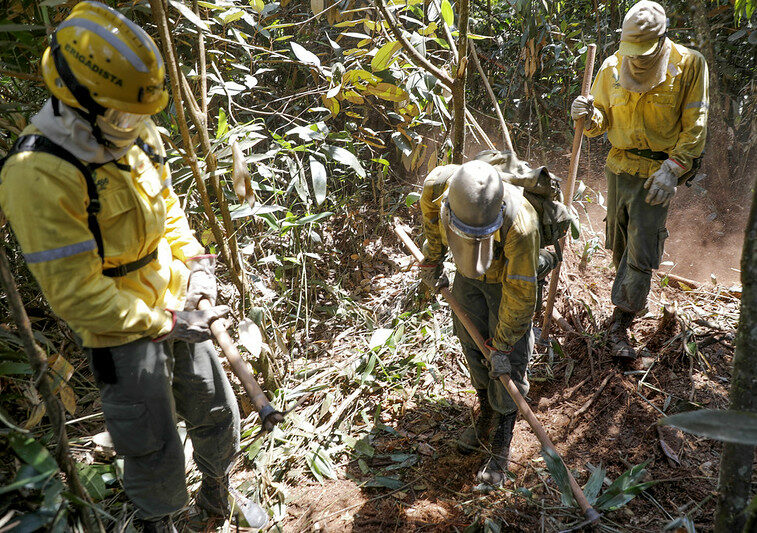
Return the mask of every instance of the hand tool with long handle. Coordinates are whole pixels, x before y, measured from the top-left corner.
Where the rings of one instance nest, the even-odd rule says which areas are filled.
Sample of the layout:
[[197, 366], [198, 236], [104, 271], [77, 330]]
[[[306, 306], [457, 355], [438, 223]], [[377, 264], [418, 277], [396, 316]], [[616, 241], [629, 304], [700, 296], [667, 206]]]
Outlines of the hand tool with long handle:
[[[272, 406], [245, 362], [224, 326], [223, 320], [216, 320], [210, 326], [211, 330], [228, 361], [233, 373], [237, 376], [248, 395], [252, 404], [258, 413], [264, 430], [269, 431], [278, 423], [284, 420], [283, 414]], [[204, 299], [198, 303], [198, 309], [205, 310], [213, 307], [208, 300]]]
[[[566, 197], [565, 203], [569, 210], [572, 204], [580, 154], [582, 144], [585, 118], [583, 117], [576, 121], [569, 171], [567, 188], [564, 192]], [[545, 342], [549, 337], [549, 331], [551, 326], [552, 312], [554, 306], [561, 267], [561, 261], [553, 271], [551, 275], [550, 284], [545, 309], [540, 339]], [[586, 63], [582, 86], [581, 95], [588, 97], [590, 92], [596, 49], [596, 44], [589, 44], [587, 50]], [[560, 247], [564, 250], [565, 236], [560, 241]]]
[[[499, 379], [515, 403], [520, 413], [526, 420], [536, 435], [543, 448], [552, 452], [553, 456], [560, 457], [548, 435], [511, 379], [509, 375], [502, 375]], [[455, 314], [462, 323], [484, 356], [490, 361], [491, 356], [490, 351], [485, 344], [485, 340], [462, 307], [455, 299], [449, 289], [445, 287], [439, 291], [448, 303]], [[565, 469], [573, 496], [578, 503], [588, 521], [593, 522], [600, 518], [599, 513], [591, 507], [578, 484], [566, 466]], [[395, 226], [396, 233], [418, 262], [423, 261], [423, 255], [420, 250], [401, 227]]]

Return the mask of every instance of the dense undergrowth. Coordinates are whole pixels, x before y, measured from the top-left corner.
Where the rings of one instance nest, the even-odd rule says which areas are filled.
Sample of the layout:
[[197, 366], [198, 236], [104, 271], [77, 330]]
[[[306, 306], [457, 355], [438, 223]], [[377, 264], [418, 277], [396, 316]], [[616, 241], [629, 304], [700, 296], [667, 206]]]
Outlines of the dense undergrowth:
[[[172, 34], [185, 80], [184, 102], [200, 111], [203, 121], [189, 125], [203, 175], [211, 184], [212, 216], [219, 220], [242, 260], [226, 266], [222, 299], [234, 305], [236, 324], [245, 324], [239, 342], [279, 408], [295, 407], [285, 424], [266, 437], [254, 439], [260, 427], [240, 387], [236, 387], [244, 415], [243, 454], [233, 480], [241, 493], [267, 505], [276, 523], [298, 531], [366, 506], [365, 496], [306, 518], [291, 511], [304, 507], [302, 487], [322, 486], [395, 501], [419, 501], [424, 491], [437, 494], [419, 469], [433, 467], [468, 416], [466, 373], [444, 306], [417, 296], [408, 263], [390, 231], [394, 216], [414, 226], [419, 181], [428, 170], [449, 160], [452, 96], [436, 79], [411, 64], [368, 1], [306, 2], [219, 1], [169, 2]], [[534, 160], [547, 159], [547, 148], [564, 145], [571, 134], [567, 109], [577, 92], [586, 44], [598, 41], [600, 61], [616, 49], [619, 23], [630, 2], [539, 2], [518, 0], [474, 5], [470, 30], [512, 131], [517, 152]], [[5, 425], [0, 443], [0, 530], [21, 517], [26, 532], [42, 526], [62, 532], [71, 526], [69, 498], [44, 447], [53, 437], [5, 305], [0, 310], [0, 414]], [[69, 329], [49, 311], [6, 229], [4, 243], [40, 343], [47, 350], [56, 390], [69, 414], [68, 429], [83, 478], [106, 524], [127, 524], [131, 511], [119, 486], [120, 464], [102, 438], [103, 425], [98, 395], [85, 358]], [[732, 182], [746, 191], [757, 138], [755, 107], [753, 46], [756, 38], [753, 3], [670, 1], [671, 37], [685, 44], [711, 43], [726, 137], [715, 139], [733, 163]], [[0, 23], [0, 126], [0, 151], [5, 151], [46, 97], [37, 66], [49, 30], [65, 17], [72, 1], [11, 1]], [[607, 298], [597, 286], [607, 282], [598, 233], [588, 228], [573, 249], [590, 264], [588, 290], [579, 309], [563, 310], [580, 333], [542, 351], [532, 377], [555, 399], [555, 384], [592, 376], [595, 386], [601, 381], [594, 364], [602, 370], [601, 322], [607, 311]], [[443, 25], [456, 26], [451, 3], [444, 1], [393, 3], [412, 45], [439, 67], [452, 63]], [[172, 150], [173, 182], [200, 238], [210, 249], [219, 249], [188, 166], [173, 106], [156, 117]], [[561, 500], [543, 465], [533, 464], [509, 493], [522, 498], [513, 511], [535, 516], [550, 512], [549, 527], [560, 528], [579, 519]], [[462, 482], [450, 488], [458, 502], [448, 506], [447, 514], [404, 524], [421, 529], [462, 529], [473, 522], [493, 529], [514, 519], [485, 496], [468, 498], [469, 486]], [[673, 373], [712, 376], [700, 353], [714, 353], [721, 370], [727, 367], [727, 353], [697, 350], [696, 341], [705, 333], [673, 333], [666, 340], [676, 353]], [[724, 331], [734, 328], [734, 311], [708, 307], [699, 300], [720, 302], [707, 291], [681, 299], [709, 316], [725, 317]], [[110, 2], [157, 36], [148, 2]], [[477, 75], [470, 74], [468, 102], [477, 117], [493, 114]], [[250, 189], [239, 197], [234, 189], [234, 143], [250, 171]], [[421, 432], [403, 427], [409, 412], [436, 412], [435, 425]], [[609, 482], [648, 458], [636, 453], [633, 463], [614, 462], [602, 493], [609, 489]], [[590, 482], [585, 464], [566, 458], [599, 493], [604, 478], [597, 464]], [[656, 385], [660, 410], [666, 412], [676, 394]], [[702, 515], [698, 505], [688, 514], [665, 505], [664, 519]], [[484, 143], [480, 132], [470, 128], [470, 150]], [[576, 267], [567, 274], [572, 286], [587, 273]], [[626, 493], [644, 482], [639, 468]], [[601, 204], [600, 196], [589, 190], [579, 196]], [[450, 469], [472, 469], [471, 464], [443, 463]], [[698, 9], [709, 24], [693, 24]], [[643, 508], [656, 526], [664, 520]], [[665, 360], [662, 346], [649, 355]], [[243, 295], [233, 278], [245, 279]], [[197, 127], [208, 129], [207, 144]]]

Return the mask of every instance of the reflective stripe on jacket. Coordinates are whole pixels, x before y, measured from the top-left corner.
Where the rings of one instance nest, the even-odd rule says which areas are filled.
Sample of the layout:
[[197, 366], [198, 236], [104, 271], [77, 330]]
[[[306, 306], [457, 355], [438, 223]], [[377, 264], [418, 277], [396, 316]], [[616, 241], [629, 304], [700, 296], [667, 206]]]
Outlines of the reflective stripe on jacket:
[[[172, 316], [166, 309], [181, 309], [184, 302], [189, 272], [183, 261], [205, 251], [192, 234], [177, 197], [170, 187], [170, 170], [166, 164], [156, 167], [140, 147], [134, 146], [121, 159], [98, 168], [94, 173], [102, 207], [98, 219], [104, 240], [105, 261], [100, 260], [92, 233], [88, 230], [86, 206], [88, 199], [84, 177], [73, 165], [48, 153], [23, 152], [10, 157], [0, 176], [0, 205], [18, 240], [25, 258], [53, 310], [70, 325], [86, 347], [118, 346], [145, 337], [153, 338], [167, 333], [172, 328]], [[157, 259], [143, 267], [122, 277], [111, 278], [103, 275], [101, 270], [137, 261], [157, 249]], [[139, 135], [161, 155], [165, 154], [157, 129], [148, 120]], [[22, 134], [41, 134], [38, 129], [29, 125]]]
[[586, 136], [593, 137], [607, 132], [612, 148], [607, 159], [607, 166], [610, 171], [617, 174], [622, 172], [646, 178], [659, 169], [661, 162], [644, 158], [624, 151], [628, 149], [650, 150], [666, 153], [687, 170], [691, 169], [693, 160], [702, 154], [705, 144], [709, 101], [707, 64], [702, 54], [673, 43], [666, 78], [663, 83], [645, 93], [635, 93], [620, 87], [618, 79], [621, 56], [617, 53], [605, 60], [594, 82], [591, 93], [594, 97], [595, 112], [585, 128]]
[[[493, 341], [494, 348], [507, 351], [526, 333], [535, 311], [537, 292], [537, 270], [540, 239], [537, 213], [527, 200], [521, 199], [520, 206], [505, 237], [500, 229], [495, 235], [495, 257], [485, 275], [480, 279], [490, 283], [502, 283], [502, 297], [498, 312], [499, 319]], [[448, 188], [448, 181], [457, 166], [448, 165], [431, 172], [425, 181], [420, 201], [425, 241], [423, 251], [426, 262], [437, 264], [443, 260], [447, 247], [446, 231], [440, 219], [440, 210]], [[514, 199], [522, 195], [519, 188], [505, 183], [506, 192], [505, 199]]]

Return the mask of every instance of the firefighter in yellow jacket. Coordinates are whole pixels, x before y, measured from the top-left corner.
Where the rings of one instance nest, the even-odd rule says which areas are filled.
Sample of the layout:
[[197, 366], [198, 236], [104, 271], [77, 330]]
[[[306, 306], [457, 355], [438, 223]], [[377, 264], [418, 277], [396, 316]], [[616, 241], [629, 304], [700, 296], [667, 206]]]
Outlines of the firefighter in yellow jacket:
[[216, 300], [215, 256], [207, 255], [192, 233], [172, 187], [164, 149], [150, 115], [162, 111], [169, 97], [164, 87], [165, 67], [155, 43], [143, 30], [116, 11], [99, 2], [79, 2], [56, 31], [42, 59], [43, 78], [52, 95], [10, 151], [0, 173], [0, 205], [17, 238], [26, 261], [53, 310], [68, 323], [87, 349], [100, 391], [104, 416], [117, 452], [124, 456], [124, 489], [136, 508], [143, 531], [174, 531], [171, 515], [186, 505], [185, 458], [176, 425], [177, 415], [184, 419], [194, 446], [194, 459], [203, 476], [196, 503], [209, 515], [222, 516], [228, 513], [228, 471], [239, 448], [239, 412], [233, 393], [210, 339], [209, 323], [229, 312], [223, 305], [204, 311], [195, 309], [200, 299]]
[[578, 96], [571, 106], [572, 119], [586, 117], [585, 134], [590, 137], [606, 133], [612, 146], [606, 162], [607, 193], [606, 247], [612, 251], [617, 272], [612, 291], [612, 300], [615, 307], [609, 332], [613, 356], [632, 360], [636, 355], [627, 333], [636, 314], [645, 308], [653, 270], [659, 267], [667, 232], [665, 225], [669, 206], [678, 186], [695, 173], [705, 146], [708, 106], [708, 68], [702, 55], [671, 41], [667, 36], [667, 21], [664, 9], [656, 2], [642, 0], [630, 8], [623, 22], [619, 52], [605, 60], [595, 79], [590, 97]]
[[491, 337], [492, 359], [490, 366], [461, 322], [453, 315], [454, 331], [460, 341], [480, 403], [480, 412], [474, 426], [468, 429], [460, 439], [458, 448], [463, 453], [469, 453], [491, 439], [491, 454], [478, 473], [478, 480], [484, 484], [497, 486], [504, 483], [517, 408], [498, 378], [508, 373], [524, 395], [529, 389], [526, 370], [534, 345], [534, 337], [531, 324], [537, 298], [537, 273], [540, 239], [537, 213], [518, 188], [504, 182], [495, 168], [486, 162], [474, 160], [461, 165], [449, 165], [435, 168], [425, 180], [420, 202], [423, 216], [424, 244], [424, 260], [420, 266], [421, 278], [429, 287], [438, 288], [448, 283], [441, 266], [448, 247], [457, 268], [451, 292], [484, 337]]

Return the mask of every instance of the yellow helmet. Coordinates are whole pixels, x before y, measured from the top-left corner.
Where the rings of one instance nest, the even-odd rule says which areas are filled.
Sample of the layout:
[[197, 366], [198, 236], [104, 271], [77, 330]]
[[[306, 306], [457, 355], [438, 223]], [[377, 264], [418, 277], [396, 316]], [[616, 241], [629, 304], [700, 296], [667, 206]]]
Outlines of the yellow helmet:
[[69, 16], [59, 25], [42, 57], [42, 70], [45, 83], [54, 96], [69, 106], [86, 110], [91, 120], [109, 109], [136, 115], [152, 115], [162, 110], [167, 103], [168, 95], [165, 85], [165, 65], [156, 44], [144, 30], [115, 10], [99, 2], [93, 1], [84, 1], [75, 5]]

